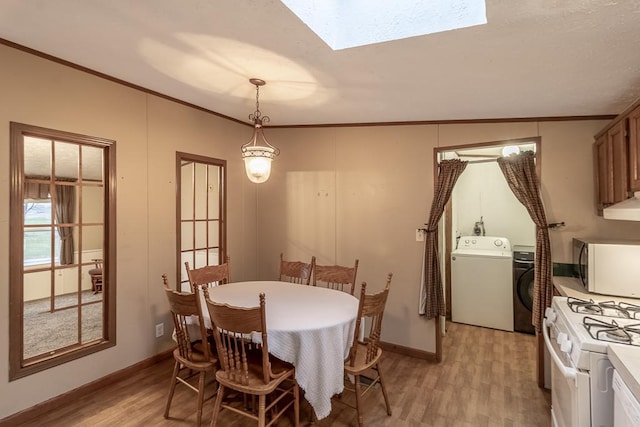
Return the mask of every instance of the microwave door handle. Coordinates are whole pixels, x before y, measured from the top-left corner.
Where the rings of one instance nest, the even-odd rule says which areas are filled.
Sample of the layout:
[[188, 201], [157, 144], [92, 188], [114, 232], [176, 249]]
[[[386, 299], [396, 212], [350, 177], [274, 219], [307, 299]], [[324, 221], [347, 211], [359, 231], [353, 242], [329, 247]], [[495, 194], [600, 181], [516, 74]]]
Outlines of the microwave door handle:
[[577, 372], [575, 368], [566, 367], [560, 358], [557, 354], [551, 342], [549, 335], [547, 322], [546, 317], [543, 321], [543, 334], [546, 346], [554, 362], [565, 378], [575, 380]]
[[582, 284], [586, 289], [587, 286], [586, 279], [583, 273], [585, 264], [582, 262], [583, 258], [583, 256], [585, 253], [586, 244], [582, 244], [581, 248], [580, 249], [578, 260], [578, 270], [579, 278]]

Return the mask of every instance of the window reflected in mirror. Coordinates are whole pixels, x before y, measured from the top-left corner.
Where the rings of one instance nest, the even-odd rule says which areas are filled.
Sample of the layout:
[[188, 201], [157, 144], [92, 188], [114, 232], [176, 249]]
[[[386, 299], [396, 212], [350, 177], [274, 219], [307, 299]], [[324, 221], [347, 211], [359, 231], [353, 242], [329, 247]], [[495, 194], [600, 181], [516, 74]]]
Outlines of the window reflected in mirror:
[[12, 179], [10, 217], [11, 226], [10, 285], [10, 379], [15, 379], [108, 347], [115, 344], [115, 222], [115, 189], [113, 184], [115, 171], [115, 145], [112, 141], [11, 122], [11, 173]]
[[184, 262], [188, 262], [191, 268], [198, 268], [208, 265], [220, 265], [226, 257], [226, 186], [225, 182], [226, 174], [226, 161], [178, 152], [176, 156], [177, 160], [177, 170], [178, 190], [177, 201], [178, 223], [177, 231], [178, 253], [178, 290], [191, 291]]

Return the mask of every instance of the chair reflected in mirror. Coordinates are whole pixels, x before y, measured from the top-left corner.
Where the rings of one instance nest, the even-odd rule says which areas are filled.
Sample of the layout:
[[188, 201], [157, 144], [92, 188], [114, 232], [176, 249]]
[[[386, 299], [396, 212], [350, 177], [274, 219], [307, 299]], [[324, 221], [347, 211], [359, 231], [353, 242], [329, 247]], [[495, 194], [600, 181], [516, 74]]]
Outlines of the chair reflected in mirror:
[[91, 259], [94, 263], [95, 267], [87, 272], [90, 276], [92, 285], [92, 289], [95, 294], [99, 293], [103, 291], [103, 259]]

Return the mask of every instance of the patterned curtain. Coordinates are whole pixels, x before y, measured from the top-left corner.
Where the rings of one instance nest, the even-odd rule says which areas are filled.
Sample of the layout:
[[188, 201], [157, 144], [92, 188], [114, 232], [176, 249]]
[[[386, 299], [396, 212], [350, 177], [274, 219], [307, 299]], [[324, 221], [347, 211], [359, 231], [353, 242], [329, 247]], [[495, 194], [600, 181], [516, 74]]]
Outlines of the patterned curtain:
[[424, 259], [424, 269], [423, 280], [421, 284], [420, 305], [419, 314], [425, 315], [426, 319], [432, 319], [438, 316], [444, 316], [446, 311], [437, 246], [437, 229], [438, 223], [444, 211], [444, 208], [450, 197], [454, 186], [457, 180], [467, 166], [467, 162], [456, 159], [440, 161], [437, 182], [426, 231]]
[[[74, 185], [55, 185], [56, 195], [56, 204], [55, 208], [56, 216], [56, 222], [59, 224], [65, 224], [74, 223], [75, 219], [75, 198], [76, 190]], [[57, 226], [58, 233], [61, 239], [60, 258], [60, 265], [66, 265], [74, 263], [74, 251], [73, 230], [73, 226]]]
[[498, 164], [516, 198], [525, 206], [536, 227], [536, 244], [534, 290], [532, 317], [532, 323], [539, 334], [542, 330], [542, 323], [546, 308], [551, 305], [552, 295], [552, 268], [550, 244], [546, 217], [540, 194], [538, 180], [535, 167], [535, 155], [531, 150], [520, 154], [497, 159]]
[[48, 184], [29, 183], [25, 182], [24, 185], [24, 196], [23, 194], [24, 199], [45, 200], [49, 200], [49, 193], [50, 185]]

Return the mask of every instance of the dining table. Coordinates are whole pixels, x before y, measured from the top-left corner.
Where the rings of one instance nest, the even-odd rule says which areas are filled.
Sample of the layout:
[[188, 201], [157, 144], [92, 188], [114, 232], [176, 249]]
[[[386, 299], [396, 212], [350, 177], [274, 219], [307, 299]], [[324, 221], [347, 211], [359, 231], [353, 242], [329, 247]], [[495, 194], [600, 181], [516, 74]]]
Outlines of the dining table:
[[[212, 301], [238, 307], [259, 307], [259, 295], [264, 292], [266, 304], [266, 325], [269, 352], [276, 357], [295, 366], [295, 377], [307, 400], [312, 407], [318, 420], [325, 418], [331, 411], [331, 397], [344, 391], [344, 361], [348, 356], [353, 341], [359, 300], [350, 294], [341, 291], [320, 287], [277, 281], [249, 281], [236, 282], [215, 286], [209, 289], [209, 296]], [[212, 328], [208, 312], [205, 308], [203, 312], [203, 319], [207, 328]], [[256, 333], [251, 338], [254, 342], [261, 343], [261, 335]]]

